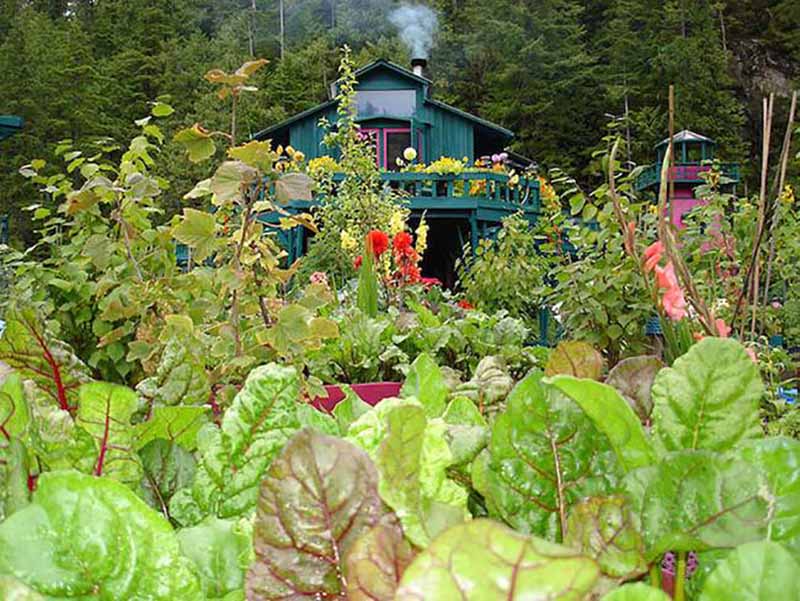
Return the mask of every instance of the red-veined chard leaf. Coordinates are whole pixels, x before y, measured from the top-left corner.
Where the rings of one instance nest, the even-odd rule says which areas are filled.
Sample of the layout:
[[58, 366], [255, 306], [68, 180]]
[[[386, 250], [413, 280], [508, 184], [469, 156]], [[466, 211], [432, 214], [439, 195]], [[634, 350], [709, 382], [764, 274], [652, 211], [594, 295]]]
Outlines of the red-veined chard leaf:
[[608, 441], [593, 425], [591, 421], [577, 405], [556, 389], [543, 383], [541, 372], [533, 372], [518, 383], [507, 399], [507, 410], [495, 419], [489, 448], [490, 456], [485, 485], [489, 503], [502, 519], [517, 530], [560, 540], [566, 527], [566, 519], [570, 505], [587, 496], [603, 496], [615, 491], [621, 471]]
[[384, 519], [381, 523], [365, 533], [356, 541], [346, 558], [347, 594], [348, 601], [393, 601], [397, 587], [405, 569], [411, 562], [416, 554], [403, 535], [402, 529], [395, 519]]
[[740, 546], [719, 563], [708, 577], [698, 601], [773, 601], [777, 600], [796, 601], [800, 598], [800, 563], [779, 543], [765, 540], [748, 543]]
[[95, 449], [93, 474], [97, 476], [108, 476], [121, 481], [130, 482], [138, 481], [141, 475], [141, 463], [133, 447], [133, 429], [131, 419], [138, 406], [138, 398], [134, 391], [124, 386], [103, 382], [94, 382], [81, 385], [78, 392], [79, 407], [75, 422], [95, 439]]
[[767, 538], [781, 543], [800, 560], [800, 441], [782, 437], [772, 437], [745, 442], [735, 453], [745, 461], [759, 468], [766, 478], [775, 497], [774, 511], [767, 530]]
[[635, 583], [626, 584], [608, 593], [602, 597], [601, 601], [671, 601], [671, 599], [666, 593], [661, 590], [640, 582]]
[[181, 556], [177, 540], [169, 523], [122, 484], [107, 478], [97, 478], [69, 470], [45, 473], [40, 478], [31, 503], [0, 524], [0, 573], [10, 574], [35, 590], [51, 598], [66, 599], [96, 599], [106, 601], [125, 599], [149, 599], [163, 601], [196, 601], [200, 596], [199, 585], [187, 559]]
[[578, 503], [572, 507], [569, 516], [564, 544], [575, 548], [597, 561], [604, 575], [614, 579], [627, 580], [646, 572], [648, 568], [642, 537], [636, 528], [634, 519], [627, 501], [623, 496], [589, 498]]
[[210, 514], [222, 518], [232, 518], [247, 515], [255, 508], [259, 484], [265, 471], [290, 437], [301, 425], [297, 412], [300, 383], [296, 371], [292, 368], [270, 364], [253, 369], [248, 376], [244, 386], [223, 416], [221, 427], [210, 423], [203, 427], [197, 434], [199, 464], [192, 488], [178, 491], [170, 503], [170, 515], [183, 525], [194, 525]]
[[208, 402], [211, 390], [205, 369], [205, 364], [190, 348], [189, 343], [181, 340], [177, 337], [172, 337], [168, 342], [163, 352], [155, 374], [151, 377], [142, 380], [137, 386], [137, 392], [154, 406], [202, 405]]
[[740, 544], [764, 538], [774, 505], [774, 497], [760, 471], [747, 463], [705, 451], [682, 451], [669, 454], [659, 465], [634, 470], [625, 477], [625, 485], [644, 538], [648, 559], [652, 561], [668, 551], [699, 551], [721, 547], [734, 547]]
[[196, 441], [198, 432], [208, 421], [208, 412], [206, 408], [193, 406], [188, 407], [180, 406], [176, 407], [159, 407], [154, 410], [152, 416], [147, 420], [138, 424], [134, 428], [135, 449], [140, 449], [155, 439], [163, 439], [180, 445], [190, 451], [196, 449]]
[[630, 405], [643, 424], [649, 421], [653, 407], [651, 391], [653, 383], [657, 374], [665, 365], [658, 357], [649, 355], [630, 357], [619, 362], [611, 369], [605, 383], [616, 389]]
[[28, 453], [24, 444], [17, 437], [7, 440], [0, 438], [0, 522], [27, 504], [29, 499], [28, 479], [30, 470]]
[[366, 453], [346, 441], [318, 433], [311, 429], [304, 429], [293, 437], [273, 463], [261, 485], [254, 529], [255, 562], [251, 566], [246, 579], [247, 598], [251, 600], [318, 598], [345, 598], [347, 586], [344, 561], [347, 553], [359, 537], [376, 525], [385, 513], [377, 488], [378, 478], [377, 471]]
[[493, 600], [521, 601], [525, 599], [546, 599], [550, 601], [581, 601], [588, 597], [600, 575], [598, 564], [573, 549], [533, 537], [527, 537], [491, 520], [479, 519], [453, 527], [439, 537], [413, 561], [404, 574], [397, 592], [396, 601], [419, 601], [433, 599]]
[[251, 537], [238, 522], [209, 517], [196, 526], [179, 530], [177, 536], [183, 555], [191, 559], [195, 566], [205, 599], [222, 599], [239, 591], [243, 595], [244, 578], [252, 553]]
[[759, 403], [764, 391], [757, 365], [749, 358], [741, 344], [732, 339], [706, 338], [693, 346], [669, 368], [662, 369], [656, 377], [652, 388], [653, 410], [653, 434], [667, 452], [685, 449], [730, 450], [742, 441], [762, 436], [759, 418]]
[[641, 423], [629, 405], [615, 389], [605, 384], [587, 379], [579, 379], [569, 376], [557, 376], [548, 380], [552, 385], [573, 400], [591, 420], [596, 428], [607, 437], [615, 451], [620, 464], [626, 471], [656, 463], [657, 457]]
[[0, 360], [17, 370], [23, 378], [31, 380], [55, 402], [61, 410], [74, 412], [77, 406], [77, 389], [80, 384], [90, 380], [89, 370], [73, 353], [69, 346], [51, 336], [41, 319], [33, 309], [24, 309], [12, 306], [5, 312], [6, 327], [0, 341]]
[[30, 414], [21, 376], [15, 372], [10, 372], [5, 378], [0, 377], [0, 437], [10, 440], [11, 437], [20, 437], [25, 434], [30, 420]]

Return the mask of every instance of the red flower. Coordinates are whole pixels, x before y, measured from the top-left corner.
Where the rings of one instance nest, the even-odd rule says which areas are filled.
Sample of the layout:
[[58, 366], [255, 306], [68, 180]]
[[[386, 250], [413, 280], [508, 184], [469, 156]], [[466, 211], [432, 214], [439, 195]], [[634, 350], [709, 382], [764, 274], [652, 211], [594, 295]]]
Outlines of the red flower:
[[360, 255], [355, 258], [353, 265], [355, 269], [359, 269], [362, 265], [363, 261], [363, 257]]
[[393, 241], [393, 247], [396, 253], [407, 254], [408, 250], [413, 248], [413, 237], [407, 232], [403, 231], [396, 234]]
[[389, 238], [387, 234], [379, 230], [372, 230], [367, 235], [367, 248], [371, 249], [375, 257], [378, 258], [389, 248]]
[[421, 277], [421, 283], [427, 288], [431, 288], [434, 286], [441, 286], [442, 282], [438, 278], [432, 277]]
[[461, 308], [467, 310], [474, 310], [474, 306], [468, 301], [463, 299], [458, 301], [457, 305]]

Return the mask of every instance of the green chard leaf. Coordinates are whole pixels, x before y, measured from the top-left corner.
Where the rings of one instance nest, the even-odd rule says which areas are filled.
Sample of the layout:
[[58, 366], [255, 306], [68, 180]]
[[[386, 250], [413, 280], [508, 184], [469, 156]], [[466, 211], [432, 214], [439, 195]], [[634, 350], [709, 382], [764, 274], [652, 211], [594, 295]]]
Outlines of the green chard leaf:
[[139, 450], [155, 439], [161, 439], [178, 444], [190, 452], [196, 448], [197, 433], [208, 421], [208, 412], [205, 407], [193, 406], [178, 406], [174, 407], [156, 407], [148, 420], [135, 425], [134, 430], [135, 448]]
[[188, 487], [193, 483], [196, 467], [196, 462], [193, 455], [177, 444], [161, 439], [155, 439], [150, 442], [139, 451], [139, 455], [143, 468], [143, 475], [140, 486], [140, 495], [151, 507], [160, 512], [167, 518], [171, 517], [168, 509], [170, 501], [177, 491]]
[[599, 380], [603, 370], [603, 360], [602, 355], [588, 343], [579, 341], [565, 341], [558, 344], [549, 357], [545, 370], [546, 376], [552, 376], [562, 374], [580, 378]]
[[395, 597], [396, 601], [417, 601], [427, 599], [461, 599], [473, 601], [540, 599], [551, 601], [581, 601], [588, 597], [600, 575], [597, 564], [591, 559], [582, 556], [573, 549], [536, 538], [524, 536], [490, 520], [478, 519], [452, 528], [440, 536], [412, 562], [405, 572]]
[[249, 563], [251, 551], [251, 538], [237, 522], [209, 517], [196, 526], [179, 530], [177, 536], [181, 552], [194, 563], [205, 599], [224, 599], [228, 595], [238, 591], [243, 592], [245, 572]]
[[601, 601], [671, 601], [671, 599], [666, 593], [661, 590], [640, 582], [624, 585], [608, 593], [601, 598]]
[[772, 601], [776, 600], [795, 601], [800, 600], [800, 563], [783, 547], [778, 543], [766, 540], [748, 543], [740, 546], [719, 563], [708, 577], [698, 601]]
[[253, 600], [308, 597], [342, 597], [346, 589], [344, 558], [358, 538], [379, 523], [384, 511], [378, 491], [378, 474], [368, 456], [352, 444], [305, 428], [294, 436], [273, 463], [261, 485], [254, 529], [255, 561], [251, 566], [246, 579], [247, 598]]
[[745, 461], [760, 469], [765, 476], [775, 500], [774, 511], [767, 530], [767, 538], [782, 543], [800, 561], [800, 441], [781, 437], [747, 441], [734, 453]]
[[17, 512], [0, 525], [0, 573], [10, 574], [33, 589], [53, 599], [95, 599], [106, 601], [125, 599], [148, 599], [168, 601], [196, 601], [200, 596], [199, 584], [187, 560], [181, 556], [175, 535], [168, 522], [151, 509], [123, 485], [110, 479], [88, 476], [72, 471], [42, 473], [31, 504]]
[[587, 496], [602, 496], [615, 492], [621, 471], [608, 440], [593, 425], [591, 421], [575, 403], [555, 389], [542, 383], [542, 372], [534, 371], [519, 382], [508, 398], [508, 409], [495, 420], [489, 449], [491, 457], [487, 474], [488, 496], [499, 517], [517, 530], [561, 540], [569, 508], [574, 503]]
[[125, 482], [138, 481], [141, 475], [141, 463], [134, 450], [132, 417], [138, 406], [138, 398], [134, 391], [124, 386], [102, 382], [92, 382], [81, 386], [78, 391], [79, 407], [75, 422], [95, 439], [94, 465], [93, 472], [97, 477], [103, 475]]
[[191, 350], [188, 343], [173, 337], [168, 342], [161, 357], [156, 373], [152, 377], [144, 379], [137, 385], [136, 389], [147, 401], [155, 406], [202, 405], [208, 402], [211, 390], [205, 369], [205, 364]]
[[0, 340], [0, 360], [18, 371], [22, 378], [32, 380], [61, 410], [74, 412], [77, 405], [77, 395], [76, 390], [80, 384], [91, 380], [89, 370], [74, 354], [68, 345], [54, 338], [48, 331], [39, 315], [33, 310], [12, 306], [4, 314], [6, 327]]
[[408, 541], [404, 538], [402, 530], [396, 520], [384, 518], [382, 522], [363, 534], [355, 543], [346, 557], [347, 597], [348, 601], [393, 601], [400, 580], [405, 570], [416, 555]]
[[643, 540], [635, 525], [635, 521], [625, 497], [619, 496], [589, 498], [573, 506], [570, 512], [564, 544], [576, 548], [597, 561], [604, 575], [613, 579], [628, 580], [647, 571], [648, 565], [646, 560]]
[[617, 391], [609, 386], [589, 379], [579, 379], [569, 376], [557, 376], [548, 380], [552, 385], [573, 400], [584, 412], [599, 431], [606, 435], [615, 451], [620, 464], [626, 471], [656, 463], [657, 457], [641, 423], [629, 405]]
[[652, 396], [651, 392], [653, 383], [658, 372], [666, 366], [658, 357], [646, 355], [626, 358], [615, 365], [610, 371], [605, 383], [618, 391], [629, 404], [639, 418], [642, 423], [649, 421], [653, 407]]
[[703, 449], [723, 452], [732, 449], [744, 440], [762, 436], [759, 418], [759, 403], [763, 393], [763, 387], [757, 367], [748, 356], [741, 344], [732, 339], [706, 338], [693, 346], [670, 367], [659, 371], [652, 388], [653, 408], [653, 432], [660, 445], [667, 451], [687, 449]]
[[29, 500], [28, 480], [29, 474], [29, 459], [26, 447], [19, 439], [13, 438], [6, 440], [0, 436], [0, 522], [27, 504]]
[[625, 485], [645, 541], [648, 559], [652, 561], [668, 551], [701, 551], [712, 548], [729, 547], [764, 538], [775, 501], [761, 472], [749, 464], [706, 451], [682, 451], [669, 454], [660, 464], [632, 471], [625, 477]]
[[449, 393], [449, 389], [445, 381], [440, 368], [428, 354], [423, 353], [418, 356], [411, 365], [408, 372], [400, 394], [402, 398], [414, 397], [421, 403], [424, 408], [427, 417], [432, 418], [441, 416], [445, 409], [446, 401]]
[[30, 413], [21, 376], [15, 372], [11, 372], [4, 378], [0, 378], [0, 435], [7, 438], [15, 436], [20, 438], [26, 433], [30, 420]]
[[286, 442], [301, 425], [297, 413], [300, 386], [298, 375], [294, 368], [269, 364], [255, 368], [250, 372], [244, 385], [223, 417], [221, 427], [211, 423], [204, 426], [197, 434], [199, 463], [192, 489], [183, 489], [174, 496], [170, 504], [170, 515], [183, 525], [193, 525], [209, 514], [225, 519], [248, 515], [255, 507], [258, 494], [258, 486], [264, 473]]
[[0, 575], [0, 598], [6, 601], [45, 601], [44, 597], [14, 577], [9, 575]]

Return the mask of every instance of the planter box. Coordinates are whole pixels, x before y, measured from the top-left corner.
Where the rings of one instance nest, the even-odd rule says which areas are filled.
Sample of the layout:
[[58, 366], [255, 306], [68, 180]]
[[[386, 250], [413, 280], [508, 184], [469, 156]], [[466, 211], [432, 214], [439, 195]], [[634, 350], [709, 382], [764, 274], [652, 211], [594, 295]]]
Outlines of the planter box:
[[[356, 384], [349, 385], [352, 389], [362, 400], [371, 405], [375, 405], [382, 400], [386, 398], [399, 396], [402, 385], [400, 382], [378, 382], [374, 383]], [[318, 409], [327, 413], [331, 412], [335, 406], [345, 398], [345, 393], [338, 385], [327, 385], [325, 388], [328, 394], [328, 398], [318, 397], [312, 401], [312, 405]]]

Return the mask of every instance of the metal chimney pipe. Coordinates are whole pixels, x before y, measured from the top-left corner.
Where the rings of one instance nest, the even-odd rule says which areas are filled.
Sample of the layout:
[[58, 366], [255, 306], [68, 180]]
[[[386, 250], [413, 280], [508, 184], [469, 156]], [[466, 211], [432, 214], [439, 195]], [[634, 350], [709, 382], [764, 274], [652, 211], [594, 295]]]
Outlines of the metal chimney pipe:
[[427, 59], [423, 58], [412, 58], [411, 62], [412, 70], [414, 74], [420, 77], [424, 77], [424, 71], [427, 66]]

